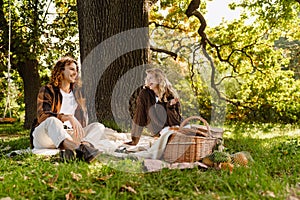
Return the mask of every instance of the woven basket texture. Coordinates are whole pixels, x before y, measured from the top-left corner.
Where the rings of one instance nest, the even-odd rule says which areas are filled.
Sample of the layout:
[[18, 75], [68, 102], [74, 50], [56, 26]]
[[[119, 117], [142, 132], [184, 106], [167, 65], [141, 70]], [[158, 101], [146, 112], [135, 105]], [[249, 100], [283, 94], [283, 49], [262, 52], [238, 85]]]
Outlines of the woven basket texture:
[[[178, 130], [174, 130], [174, 132], [169, 138], [163, 155], [163, 159], [167, 162], [171, 163], [180, 162], [178, 163], [187, 162], [193, 162], [201, 160], [204, 157], [212, 153], [215, 146], [216, 146], [218, 138], [222, 137], [222, 133], [218, 133], [218, 137], [214, 137], [211, 132], [208, 123], [202, 117], [198, 116], [192, 116], [183, 121]], [[205, 125], [206, 133], [204, 129], [199, 131], [199, 130], [193, 127], [189, 128], [183, 128], [188, 122], [193, 119], [197, 119], [203, 122]]]

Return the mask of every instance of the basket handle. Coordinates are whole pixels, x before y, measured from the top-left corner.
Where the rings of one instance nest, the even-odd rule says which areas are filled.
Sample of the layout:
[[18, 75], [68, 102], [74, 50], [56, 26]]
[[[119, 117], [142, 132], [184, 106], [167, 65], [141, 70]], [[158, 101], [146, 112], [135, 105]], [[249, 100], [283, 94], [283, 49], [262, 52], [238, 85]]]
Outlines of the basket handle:
[[197, 119], [203, 122], [207, 129], [208, 135], [210, 137], [212, 137], [211, 130], [210, 132], [210, 127], [208, 123], [205, 119], [200, 116], [193, 116], [186, 118], [180, 125], [179, 130], [187, 129], [183, 127], [191, 120], [196, 119]]

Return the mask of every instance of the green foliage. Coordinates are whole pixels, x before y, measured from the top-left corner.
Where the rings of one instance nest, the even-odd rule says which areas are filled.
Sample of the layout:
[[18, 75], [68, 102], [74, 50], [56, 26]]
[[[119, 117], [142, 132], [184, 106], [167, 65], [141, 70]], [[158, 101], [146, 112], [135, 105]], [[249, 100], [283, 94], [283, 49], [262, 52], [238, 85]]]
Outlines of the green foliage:
[[[11, 111], [11, 117], [16, 118], [21, 120], [24, 115], [24, 110], [25, 110], [23, 89], [22, 80], [16, 71], [15, 72], [14, 70], [10, 72], [10, 87], [8, 87], [7, 71], [3, 71], [3, 76], [2, 78], [0, 74], [0, 87], [6, 89], [1, 90], [0, 93], [0, 116], [10, 117], [9, 115]], [[5, 104], [9, 103], [7, 101], [8, 92], [10, 94], [9, 97], [10, 98], [9, 107]], [[5, 109], [6, 105], [7, 107], [6, 113], [5, 113]]]
[[179, 31], [187, 31], [189, 24], [188, 19], [184, 13], [187, 8], [189, 2], [187, 0], [181, 1], [180, 1], [161, 0], [152, 6], [149, 19], [150, 20], [150, 24], [153, 22], [160, 25], [167, 27], [175, 28]]
[[[7, 71], [8, 43], [8, 38], [9, 20], [11, 23], [11, 71], [12, 75], [11, 94], [11, 101], [13, 116], [22, 120], [24, 116], [25, 105], [24, 104], [24, 90], [23, 81], [20, 77], [25, 78], [22, 74], [17, 74], [18, 69], [22, 68], [27, 60], [38, 60], [38, 68], [41, 78], [43, 84], [49, 81], [50, 70], [57, 59], [62, 56], [67, 55], [78, 57], [79, 53], [79, 48], [76, 5], [76, 1], [49, 1], [45, 0], [37, 1], [20, 1], [16, 0], [10, 1], [12, 5], [8, 5], [9, 0], [0, 0], [1, 9], [0, 18], [2, 25], [0, 29], [0, 70]], [[6, 103], [5, 98], [8, 92], [0, 94], [0, 115]], [[0, 73], [1, 84], [5, 85], [5, 79], [3, 79], [5, 74]], [[11, 18], [9, 18], [9, 9], [11, 9]]]
[[24, 135], [26, 131], [22, 126], [22, 123], [15, 123], [13, 124], [1, 124], [0, 127], [0, 135], [11, 135], [9, 134], [13, 135], [15, 134], [20, 135]]
[[231, 8], [235, 8], [238, 6], [245, 8], [246, 8], [250, 11], [253, 16], [258, 16], [259, 21], [265, 21], [267, 24], [272, 25], [277, 24], [277, 26], [282, 26], [283, 29], [286, 29], [286, 25], [285, 27], [287, 21], [295, 19], [298, 15], [299, 9], [299, 4], [297, 1], [291, 0], [278, 0], [272, 1], [272, 3], [268, 1], [254, 1], [244, 0], [239, 3], [233, 3], [231, 4]]
[[[237, 54], [238, 59], [234, 59], [234, 54], [230, 55], [230, 59], [233, 64], [232, 67], [231, 77], [239, 77], [234, 80], [237, 84], [238, 93], [234, 89], [229, 97], [238, 103], [229, 107], [231, 111], [240, 115], [239, 118], [245, 117], [249, 120], [266, 121], [275, 121], [294, 122], [299, 119], [299, 112], [294, 108], [298, 107], [296, 102], [299, 94], [299, 88], [297, 82], [293, 78], [293, 73], [280, 70], [283, 66], [287, 66], [290, 61], [280, 49], [279, 50], [274, 47], [274, 44], [284, 32], [280, 33], [279, 29], [271, 31], [265, 34], [265, 26], [261, 25], [257, 29], [253, 29], [250, 27], [245, 30], [242, 29], [239, 35], [235, 28], [235, 34], [226, 28], [226, 36], [219, 41], [226, 44], [226, 42], [222, 42], [222, 40], [236, 34], [236, 38], [233, 38], [234, 41], [241, 41], [241, 47], [229, 47], [234, 50], [243, 47], [244, 54]], [[230, 80], [227, 84], [233, 83]], [[263, 24], [263, 20], [259, 23]]]
[[239, 106], [233, 106], [228, 109], [232, 111], [239, 114], [240, 119], [247, 118], [247, 120], [256, 121], [269, 122], [267, 121], [288, 122], [296, 122], [299, 118], [299, 111], [298, 113], [299, 105], [297, 102], [299, 97], [299, 84], [296, 83], [299, 81], [293, 81], [291, 73], [282, 72], [282, 74], [276, 73], [272, 73], [270, 69], [268, 74], [264, 74], [258, 73], [257, 75], [249, 76], [241, 87], [237, 93], [232, 95], [236, 100], [239, 104]]
[[[183, 118], [186, 118], [190, 116], [199, 115], [199, 110], [197, 99], [197, 98], [194, 94], [194, 93], [191, 89], [191, 87], [188, 80], [188, 76], [187, 78], [184, 78], [177, 81], [174, 86], [178, 92], [179, 93], [181, 106]], [[200, 112], [200, 114], [202, 116], [201, 114]]]
[[[231, 3], [230, 8], [234, 9], [239, 7], [244, 9], [240, 19], [230, 22], [223, 22], [215, 28], [206, 27], [205, 32], [210, 41], [218, 47], [218, 54], [216, 48], [208, 45], [208, 51], [213, 60], [216, 70], [214, 83], [223, 98], [227, 99], [227, 119], [234, 120], [269, 122], [299, 122], [299, 103], [300, 91], [298, 78], [299, 74], [299, 31], [295, 24], [299, 24], [299, 4], [292, 0], [267, 2], [269, 1], [252, 1], [244, 0], [239, 3]], [[187, 83], [177, 89], [186, 89], [189, 93], [193, 93], [194, 97], [185, 96], [182, 100], [185, 104], [192, 105], [197, 108], [200, 115], [209, 120], [211, 116], [212, 110], [218, 109], [218, 98], [211, 87], [212, 83], [210, 65], [204, 57], [199, 43], [200, 39], [196, 31], [200, 24], [196, 18], [187, 18], [184, 13], [190, 2], [177, 2], [164, 0], [156, 2], [150, 15], [151, 38], [155, 47], [162, 48], [172, 52], [176, 52], [178, 56], [176, 60], [182, 68], [188, 69], [187, 73], [184, 69], [177, 73], [184, 71]], [[170, 65], [166, 55], [159, 55], [153, 52], [152, 62], [162, 65]], [[204, 15], [206, 6], [205, 2], [201, 2], [199, 11]], [[191, 105], [185, 113], [190, 116]], [[172, 21], [176, 15], [176, 22]]]

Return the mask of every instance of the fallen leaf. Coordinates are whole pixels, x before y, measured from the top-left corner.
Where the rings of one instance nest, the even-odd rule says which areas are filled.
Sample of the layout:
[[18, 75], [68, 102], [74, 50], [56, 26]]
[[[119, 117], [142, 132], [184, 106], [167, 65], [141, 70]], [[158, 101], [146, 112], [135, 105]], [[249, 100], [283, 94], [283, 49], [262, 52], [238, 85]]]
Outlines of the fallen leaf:
[[71, 191], [65, 195], [66, 199], [67, 200], [74, 200], [75, 198], [75, 197]]
[[214, 199], [219, 200], [220, 198], [220, 196], [218, 194], [214, 193], [212, 193], [212, 197], [213, 195]]
[[48, 184], [48, 188], [49, 187], [53, 189], [58, 190], [58, 188], [52, 184]]
[[275, 198], [276, 197], [274, 193], [275, 192], [269, 191], [263, 191], [265, 192], [261, 192], [262, 196]]
[[122, 191], [126, 191], [136, 194], [138, 193], [130, 186], [123, 185], [120, 189]]
[[56, 182], [58, 178], [58, 174], [54, 175], [54, 177], [50, 178], [49, 177], [48, 183], [52, 185], [52, 184]]
[[297, 183], [296, 186], [292, 187], [291, 188], [287, 186], [287, 191], [289, 194], [286, 199], [287, 200], [299, 200], [300, 198], [300, 183]]
[[81, 174], [77, 174], [73, 172], [71, 172], [72, 178], [77, 181], [80, 181], [78, 180], [82, 179], [82, 175]]
[[0, 200], [13, 200], [9, 197], [3, 197], [5, 198], [1, 198]]
[[50, 175], [49, 174], [48, 172], [47, 172], [41, 175], [45, 177]]
[[111, 175], [100, 177], [101, 178], [96, 178], [96, 180], [101, 181], [105, 181], [112, 177], [113, 175], [114, 174], [109, 174]]
[[94, 190], [90, 189], [84, 189], [86, 190], [82, 190], [79, 192], [86, 194], [95, 194], [96, 192]]

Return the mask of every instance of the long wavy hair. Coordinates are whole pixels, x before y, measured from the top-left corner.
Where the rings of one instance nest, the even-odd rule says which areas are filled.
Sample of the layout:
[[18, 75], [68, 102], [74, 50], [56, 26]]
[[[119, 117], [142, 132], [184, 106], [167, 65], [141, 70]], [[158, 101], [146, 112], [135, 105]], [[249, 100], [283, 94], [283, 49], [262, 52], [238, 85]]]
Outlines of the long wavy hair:
[[[169, 101], [166, 99], [171, 96], [174, 98], [179, 98], [179, 96], [175, 89], [173, 87], [169, 80], [168, 80], [166, 76], [161, 69], [156, 68], [146, 69], [146, 75], [151, 74], [157, 79], [158, 83], [158, 99], [161, 101], [165, 101], [165, 102]], [[145, 86], [148, 87], [149, 83], [146, 76], [145, 82]]]
[[[63, 76], [63, 71], [65, 70], [65, 66], [73, 63], [76, 65], [76, 69], [78, 73], [79, 71], [79, 67], [77, 61], [71, 57], [67, 56], [65, 57], [63, 57], [58, 60], [51, 72], [50, 84], [54, 85], [55, 87], [59, 87], [61, 84], [64, 77]], [[81, 80], [80, 79], [78, 75], [75, 82], [76, 83], [71, 83], [70, 88], [73, 89], [74, 89], [75, 86], [79, 86], [79, 88], [82, 84]]]

